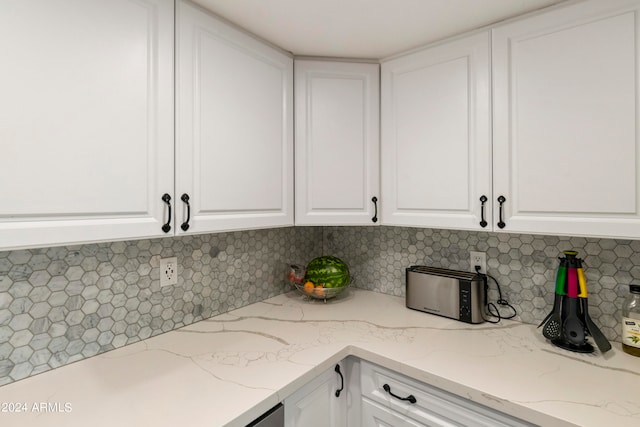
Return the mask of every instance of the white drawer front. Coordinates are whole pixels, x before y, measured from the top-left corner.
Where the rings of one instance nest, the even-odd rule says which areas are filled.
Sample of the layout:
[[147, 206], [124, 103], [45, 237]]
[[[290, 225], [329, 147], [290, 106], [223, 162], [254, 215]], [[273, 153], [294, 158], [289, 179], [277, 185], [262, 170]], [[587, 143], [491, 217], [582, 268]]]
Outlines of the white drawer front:
[[363, 399], [362, 408], [362, 427], [423, 427], [423, 424], [402, 415], [367, 399]]
[[[510, 426], [530, 426], [530, 424], [439, 389], [411, 379], [402, 375], [370, 363], [362, 362], [361, 369], [361, 376], [362, 396], [379, 403], [403, 415], [414, 419], [426, 425], [451, 425], [487, 427]], [[384, 388], [384, 384], [388, 384], [391, 393], [403, 398], [413, 395], [415, 399], [415, 403], [404, 401], [392, 396]], [[433, 424], [434, 420], [442, 420], [443, 424]]]

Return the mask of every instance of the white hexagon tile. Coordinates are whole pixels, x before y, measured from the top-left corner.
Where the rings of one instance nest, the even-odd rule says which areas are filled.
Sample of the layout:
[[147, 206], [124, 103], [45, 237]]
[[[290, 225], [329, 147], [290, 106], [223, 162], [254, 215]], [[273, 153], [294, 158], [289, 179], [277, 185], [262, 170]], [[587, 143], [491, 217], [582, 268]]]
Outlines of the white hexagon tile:
[[[296, 227], [158, 239], [0, 252], [0, 385], [8, 383], [165, 332], [291, 290], [283, 279], [290, 263], [304, 263], [322, 254], [339, 256], [350, 266], [357, 287], [400, 296], [405, 295], [405, 267], [416, 264], [468, 270], [470, 250], [487, 253], [488, 272], [500, 282], [504, 295], [517, 309], [517, 320], [528, 323], [539, 323], [552, 307], [557, 260], [563, 250], [576, 249], [584, 262], [589, 294], [590, 314], [609, 339], [619, 341], [620, 307], [632, 281], [640, 282], [640, 241], [540, 236], [380, 226], [358, 227]], [[173, 256], [178, 257], [179, 281], [177, 286], [159, 287], [159, 259]], [[491, 284], [490, 298], [496, 300], [495, 286]]]

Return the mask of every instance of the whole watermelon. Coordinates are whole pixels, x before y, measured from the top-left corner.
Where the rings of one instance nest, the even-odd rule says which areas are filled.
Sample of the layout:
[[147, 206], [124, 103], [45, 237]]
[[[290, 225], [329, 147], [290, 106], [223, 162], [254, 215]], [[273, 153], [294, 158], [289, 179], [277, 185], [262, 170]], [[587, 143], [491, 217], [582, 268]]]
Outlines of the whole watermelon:
[[317, 285], [322, 285], [327, 288], [342, 287], [347, 286], [350, 282], [350, 276], [348, 266], [343, 261], [336, 257], [332, 256], [322, 256], [312, 260], [307, 266], [305, 279]]

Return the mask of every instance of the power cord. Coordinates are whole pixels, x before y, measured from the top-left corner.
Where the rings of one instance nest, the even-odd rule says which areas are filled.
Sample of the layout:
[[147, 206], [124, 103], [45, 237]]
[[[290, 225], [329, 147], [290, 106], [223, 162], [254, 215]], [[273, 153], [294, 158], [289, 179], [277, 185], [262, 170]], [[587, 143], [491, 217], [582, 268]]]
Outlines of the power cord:
[[[482, 313], [483, 320], [490, 323], [498, 323], [503, 319], [512, 319], [517, 315], [516, 310], [508, 301], [503, 298], [500, 286], [497, 280], [493, 276], [486, 274], [482, 274], [480, 271], [480, 266], [475, 266], [476, 273], [479, 279], [484, 279], [484, 299], [485, 297], [484, 305], [486, 309], [486, 313], [490, 316], [497, 318], [497, 320], [493, 320], [485, 318], [485, 313]], [[488, 290], [489, 286], [486, 277], [490, 278], [495, 282], [499, 295], [496, 303], [501, 306], [507, 307], [514, 313], [508, 316], [502, 316], [497, 305], [492, 302], [488, 302]]]

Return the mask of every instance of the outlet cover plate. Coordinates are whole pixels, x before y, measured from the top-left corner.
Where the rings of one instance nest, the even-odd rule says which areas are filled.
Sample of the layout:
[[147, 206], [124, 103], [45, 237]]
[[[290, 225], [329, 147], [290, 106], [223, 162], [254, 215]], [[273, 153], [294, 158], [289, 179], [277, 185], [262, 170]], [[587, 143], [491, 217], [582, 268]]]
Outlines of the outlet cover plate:
[[178, 269], [177, 261], [177, 257], [171, 257], [167, 258], [160, 259], [160, 286], [177, 285]]
[[487, 272], [486, 257], [486, 253], [482, 252], [475, 252], [471, 251], [470, 254], [470, 272], [476, 272], [475, 268], [476, 264], [480, 266], [480, 273], [486, 274]]

